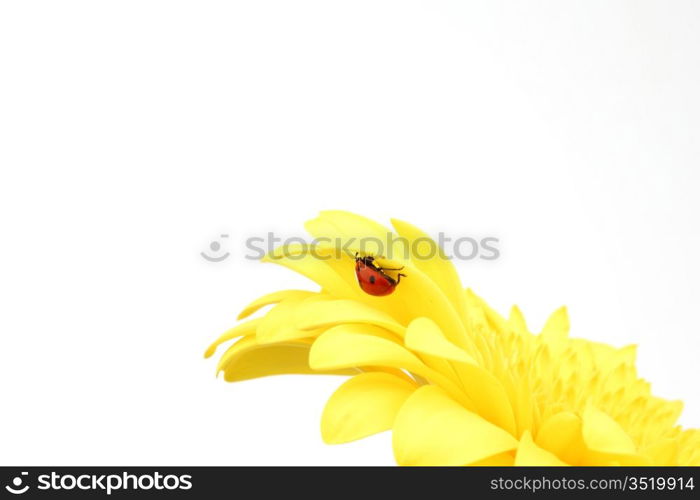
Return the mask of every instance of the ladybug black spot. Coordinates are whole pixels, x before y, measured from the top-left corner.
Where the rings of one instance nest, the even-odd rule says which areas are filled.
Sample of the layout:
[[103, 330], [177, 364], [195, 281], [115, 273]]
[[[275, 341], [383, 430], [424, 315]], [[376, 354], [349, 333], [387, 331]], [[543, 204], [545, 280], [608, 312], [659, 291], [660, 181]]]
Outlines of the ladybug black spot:
[[369, 279], [370, 283], [373, 284], [375, 283], [375, 276], [370, 276]]

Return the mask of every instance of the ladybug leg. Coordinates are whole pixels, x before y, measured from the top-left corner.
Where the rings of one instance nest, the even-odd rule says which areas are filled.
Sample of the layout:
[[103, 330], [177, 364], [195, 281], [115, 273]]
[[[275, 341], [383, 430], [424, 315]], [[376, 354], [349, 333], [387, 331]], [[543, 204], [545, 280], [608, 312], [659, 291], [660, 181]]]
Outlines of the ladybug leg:
[[398, 285], [400, 282], [401, 277], [408, 277], [405, 274], [399, 273], [397, 277], [396, 284]]
[[399, 268], [392, 268], [384, 267], [378, 269], [384, 270], [399, 271], [403, 269], [404, 269], [405, 266], [403, 266]]

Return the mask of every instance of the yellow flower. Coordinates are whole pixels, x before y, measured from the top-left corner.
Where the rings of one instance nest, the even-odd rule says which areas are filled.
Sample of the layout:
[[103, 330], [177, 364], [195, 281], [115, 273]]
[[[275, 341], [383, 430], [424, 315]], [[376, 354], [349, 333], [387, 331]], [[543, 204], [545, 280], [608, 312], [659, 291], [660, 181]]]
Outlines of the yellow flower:
[[635, 346], [619, 348], [570, 336], [566, 309], [555, 310], [539, 335], [530, 332], [520, 311], [515, 306], [506, 320], [470, 290], [463, 288], [452, 262], [440, 255], [424, 258], [435, 244], [413, 225], [393, 219], [396, 234], [370, 220], [347, 212], [327, 211], [305, 226], [318, 241], [352, 242], [360, 238], [383, 242], [394, 264], [406, 275], [393, 294], [379, 298], [364, 293], [356, 283], [353, 254], [360, 249], [352, 244], [344, 246], [350, 252], [336, 252], [336, 244], [318, 243], [312, 253], [301, 245], [278, 248], [263, 260], [279, 263], [319, 283], [320, 291], [284, 290], [264, 296], [245, 308], [238, 319], [245, 319], [265, 306], [274, 305], [266, 314], [233, 327], [212, 344], [205, 354], [210, 357], [221, 343], [237, 339], [221, 357], [218, 367], [227, 382], [278, 374], [335, 374], [351, 376], [329, 399], [321, 419], [322, 438], [328, 443], [344, 443], [392, 429], [394, 455], [399, 465], [700, 465], [700, 429], [683, 430], [676, 425], [683, 403], [652, 396], [649, 383], [638, 377], [635, 368]]

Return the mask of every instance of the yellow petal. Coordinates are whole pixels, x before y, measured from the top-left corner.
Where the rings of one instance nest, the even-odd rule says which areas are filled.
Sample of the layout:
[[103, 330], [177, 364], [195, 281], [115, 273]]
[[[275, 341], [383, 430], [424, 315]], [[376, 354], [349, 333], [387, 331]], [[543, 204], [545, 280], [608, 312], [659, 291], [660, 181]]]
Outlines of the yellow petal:
[[[331, 329], [336, 332], [342, 332], [355, 335], [367, 335], [374, 336], [388, 340], [394, 343], [400, 343], [401, 339], [395, 334], [378, 326], [366, 324], [344, 324]], [[378, 371], [391, 374], [396, 377], [400, 378], [412, 383], [416, 381], [401, 369], [387, 366], [371, 365], [361, 367], [361, 371], [373, 372]]]
[[678, 450], [678, 441], [675, 439], [663, 439], [650, 445], [643, 450], [643, 454], [649, 457], [654, 465], [665, 466], [670, 466], [677, 465], [675, 460]]
[[476, 362], [464, 351], [448, 341], [435, 323], [427, 318], [417, 318], [409, 326], [406, 332], [405, 343], [408, 348], [420, 352], [436, 357], [459, 362], [451, 366], [461, 382], [464, 391], [475, 406], [475, 410], [486, 419], [514, 434], [516, 430], [513, 410], [507, 394], [501, 382], [491, 374], [478, 366]]
[[516, 431], [516, 423], [513, 408], [507, 393], [501, 381], [492, 374], [480, 367], [472, 364], [460, 364], [455, 367], [464, 388], [465, 394], [474, 405], [477, 412], [486, 419], [514, 435]]
[[238, 317], [239, 320], [246, 318], [260, 309], [265, 306], [278, 303], [286, 299], [302, 299], [310, 296], [317, 295], [317, 293], [303, 290], [281, 290], [263, 296], [248, 304], [240, 313]]
[[[304, 226], [310, 234], [317, 238], [323, 237], [332, 239], [339, 238], [345, 244], [352, 239], [358, 242], [350, 246], [355, 249], [363, 250], [363, 254], [370, 254], [376, 256], [389, 256], [394, 260], [406, 260], [406, 249], [403, 243], [395, 238], [393, 232], [384, 226], [370, 219], [348, 212], [336, 210], [321, 211], [317, 218], [307, 222]], [[362, 243], [363, 247], [358, 246]]]
[[[423, 316], [432, 318], [441, 328], [452, 342], [468, 350], [470, 343], [460, 315], [455, 307], [431, 277], [406, 261], [396, 258], [392, 260], [406, 266], [403, 272], [406, 276], [393, 294], [383, 297], [372, 297], [362, 292], [355, 281], [353, 257], [343, 253], [340, 259], [335, 258], [324, 261], [325, 269], [320, 268], [317, 263], [305, 263], [304, 261], [280, 262], [310, 277], [320, 284], [328, 292], [340, 298], [350, 298], [373, 306], [391, 314], [394, 319], [408, 320], [412, 317]], [[306, 224], [307, 230], [316, 237], [355, 239], [367, 238], [386, 239], [390, 231], [386, 228], [368, 219], [341, 211], [328, 211]], [[401, 257], [403, 251], [403, 245], [398, 238], [393, 238], [394, 244], [399, 246], [393, 251]], [[343, 284], [333, 280], [332, 277], [340, 277], [345, 280]], [[330, 276], [316, 276], [321, 272], [332, 272]]]
[[[322, 210], [317, 218], [310, 221], [305, 225], [311, 234], [318, 237], [323, 236], [334, 238], [344, 238], [349, 236], [362, 237], [370, 237], [382, 240], [386, 239], [389, 229], [373, 220], [354, 213], [340, 210]], [[315, 222], [323, 223], [323, 231], [319, 232], [309, 230], [307, 226]]]
[[335, 444], [353, 441], [391, 428], [397, 413], [404, 402], [416, 388], [416, 384], [386, 373], [374, 372], [360, 374], [350, 379], [340, 386], [327, 402], [322, 416], [321, 425], [322, 436], [326, 443]]
[[510, 333], [510, 329], [507, 320], [499, 313], [495, 309], [491, 308], [483, 298], [477, 296], [489, 326], [492, 330], [500, 335], [504, 335]]
[[[468, 342], [465, 329], [457, 307], [434, 280], [433, 276], [422, 270], [409, 260], [403, 262], [406, 246], [402, 239], [397, 237], [388, 238], [393, 233], [383, 226], [371, 220], [351, 213], [340, 211], [323, 211], [318, 218], [308, 222], [305, 226], [310, 233], [316, 237], [339, 238], [345, 241], [353, 237], [357, 240], [374, 238], [385, 243], [385, 246], [392, 245], [391, 250], [383, 253], [392, 257], [392, 261], [406, 265], [404, 272], [407, 276], [393, 294], [375, 301], [375, 303], [381, 303], [389, 310], [400, 312], [409, 311], [415, 316], [426, 316], [435, 320], [451, 341], [463, 347]], [[453, 291], [460, 296], [455, 299], [459, 304], [464, 300], [462, 292]], [[452, 276], [459, 283], [458, 277]], [[407, 225], [401, 228], [408, 230]]]
[[410, 323], [403, 343], [414, 352], [419, 353], [422, 360], [425, 364], [453, 380], [461, 386], [462, 384], [453, 363], [450, 358], [470, 360], [472, 358], [464, 351], [447, 340], [434, 322], [428, 318], [418, 318]]
[[318, 256], [306, 251], [309, 246], [295, 245], [290, 245], [277, 248], [272, 252], [261, 259], [264, 262], [272, 262], [286, 267], [305, 276], [319, 284], [323, 289], [332, 295], [342, 297], [352, 297], [357, 293], [355, 289], [357, 285], [353, 285], [348, 281], [346, 277], [340, 275], [324, 260], [318, 258]]
[[[347, 283], [346, 291], [342, 295], [336, 294], [333, 298], [340, 299], [351, 299], [365, 304], [388, 314], [400, 323], [406, 324], [414, 317], [414, 313], [395, 293], [388, 296], [378, 297], [367, 294], [358, 285], [355, 270], [355, 258], [340, 252], [340, 257], [335, 256], [338, 252], [334, 249], [331, 254], [334, 257], [324, 262], [338, 275], [342, 277]], [[382, 264], [390, 267], [400, 267], [404, 264], [392, 263], [391, 265], [387, 264]], [[322, 254], [327, 251], [319, 247], [318, 252]], [[381, 262], [378, 258], [377, 262]]]
[[388, 314], [380, 310], [359, 302], [351, 300], [331, 300], [306, 303], [296, 311], [296, 324], [301, 329], [307, 330], [317, 328], [323, 328], [339, 324], [352, 323], [371, 324], [379, 326], [402, 336], [406, 328], [396, 321]]
[[296, 312], [306, 304], [329, 300], [327, 295], [321, 294], [314, 294], [303, 299], [293, 298], [284, 300], [271, 309], [261, 320], [260, 324], [257, 329], [256, 336], [258, 343], [272, 343], [290, 341], [307, 337], [312, 337], [321, 333], [324, 329], [305, 330], [301, 329], [296, 326]]
[[460, 279], [453, 264], [435, 242], [419, 229], [409, 223], [396, 219], [391, 219], [392, 224], [400, 236], [406, 239], [412, 252], [411, 259], [414, 266], [433, 279], [453, 305], [459, 311], [463, 311], [465, 307], [465, 299]]
[[[467, 337], [463, 322], [454, 307], [430, 276], [411, 266], [410, 261], [399, 265], [406, 265], [401, 272], [406, 275], [394, 293], [383, 297], [375, 297], [367, 294], [361, 290], [357, 282], [354, 270], [354, 258], [344, 255], [338, 259], [332, 259], [325, 261], [328, 267], [334, 269], [338, 276], [343, 276], [347, 281], [347, 286], [343, 292], [333, 294], [340, 299], [350, 299], [386, 313], [401, 324], [406, 324], [416, 317], [422, 316], [429, 317], [437, 323], [450, 341], [467, 349], [471, 349], [471, 343]], [[392, 263], [390, 267], [396, 267], [399, 263]], [[381, 258], [377, 262], [384, 262]]]
[[633, 441], [625, 431], [618, 423], [605, 413], [589, 405], [584, 412], [582, 418], [583, 424], [582, 431], [584, 442], [591, 451], [613, 454], [634, 454], [636, 451], [636, 447]]
[[406, 331], [406, 335], [404, 340], [405, 344], [409, 349], [445, 359], [476, 365], [476, 361], [465, 351], [447, 340], [442, 332], [435, 322], [428, 318], [420, 317], [411, 322]]
[[544, 421], [540, 427], [535, 441], [537, 445], [546, 450], [559, 457], [564, 461], [572, 465], [578, 465], [586, 451], [582, 435], [582, 425], [580, 417], [570, 412], [560, 412], [551, 416]]
[[508, 452], [500, 453], [496, 455], [464, 465], [471, 466], [501, 467], [510, 466], [514, 466], [514, 455], [512, 451]]
[[448, 339], [455, 344], [469, 351], [471, 347], [471, 342], [468, 337], [462, 319], [455, 308], [431, 277], [416, 268], [408, 266], [403, 272], [407, 275], [401, 282], [394, 293], [390, 296], [401, 302], [405, 309], [412, 312], [413, 317], [427, 317], [435, 321]]
[[398, 344], [389, 340], [370, 335], [358, 334], [355, 325], [340, 325], [328, 330], [316, 339], [312, 347], [310, 358], [310, 363], [312, 367], [319, 369], [335, 368], [370, 365], [381, 365], [401, 367], [414, 371], [423, 369], [424, 367], [418, 358]]
[[541, 335], [545, 341], [560, 341], [564, 340], [568, 337], [570, 326], [568, 315], [566, 307], [561, 307], [554, 312], [547, 320], [542, 330]]
[[[312, 255], [297, 256], [293, 258], [286, 258], [274, 259], [273, 255], [277, 252], [283, 256], [285, 252], [293, 254], [295, 250], [285, 247], [278, 248], [262, 260], [283, 265], [312, 279], [322, 286], [324, 292], [336, 299], [351, 299], [381, 310], [389, 314], [395, 319], [407, 322], [411, 319], [411, 312], [400, 302], [391, 297], [375, 297], [362, 291], [357, 282], [357, 278], [355, 274], [355, 259], [342, 251], [319, 244], [312, 247], [314, 252], [320, 259]], [[299, 245], [296, 251], [302, 252], [303, 246]]]
[[355, 369], [327, 370], [311, 370], [308, 361], [310, 344], [301, 342], [280, 344], [257, 345], [253, 337], [245, 337], [230, 347], [220, 360], [217, 371], [224, 370], [224, 379], [228, 382], [239, 381], [273, 375], [286, 374], [314, 374], [318, 373], [340, 375], [351, 375], [359, 372]]
[[560, 460], [557, 456], [535, 444], [529, 431], [525, 431], [520, 441], [515, 459], [515, 466], [564, 466], [569, 465]]
[[400, 465], [461, 465], [475, 462], [517, 448], [518, 441], [508, 433], [466, 409], [447, 395], [443, 390], [435, 386], [423, 386], [414, 392], [406, 401], [397, 415], [393, 429], [393, 445], [395, 458]]
[[613, 370], [621, 365], [633, 366], [635, 362], [637, 347], [636, 345], [628, 345], [619, 349], [603, 343], [589, 341], [585, 341], [586, 346], [591, 350], [600, 368], [604, 370]]
[[239, 324], [223, 333], [220, 337], [209, 346], [205, 352], [204, 357], [207, 358], [213, 355], [219, 345], [236, 337], [246, 336], [254, 334], [261, 320], [259, 318]]
[[407, 370], [443, 387], [453, 397], [465, 406], [473, 408], [472, 404], [455, 383], [440, 373], [423, 364], [416, 356], [399, 344], [390, 340], [372, 335], [357, 334], [356, 325], [340, 325], [326, 331], [314, 341], [309, 358], [309, 365], [316, 370], [341, 369], [353, 367], [381, 366]]
[[522, 335], [529, 332], [524, 316], [518, 307], [514, 305], [511, 309], [510, 314], [508, 321], [509, 326], [517, 333]]
[[397, 344], [401, 344], [401, 337], [390, 331], [380, 327], [370, 324], [352, 323], [336, 326], [331, 329], [335, 332], [343, 332], [351, 334], [368, 335], [379, 337]]

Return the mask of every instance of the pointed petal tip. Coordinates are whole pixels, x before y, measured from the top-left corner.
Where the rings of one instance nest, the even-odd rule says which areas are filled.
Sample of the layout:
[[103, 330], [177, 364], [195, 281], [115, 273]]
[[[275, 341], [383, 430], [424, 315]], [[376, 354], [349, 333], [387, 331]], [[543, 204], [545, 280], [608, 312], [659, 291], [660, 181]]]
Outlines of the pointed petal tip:
[[567, 464], [554, 454], [540, 447], [535, 443], [529, 430], [525, 430], [521, 437], [516, 453], [515, 460], [515, 466], [566, 466]]
[[389, 218], [390, 222], [393, 227], [398, 230], [397, 226], [407, 225], [408, 224], [407, 222], [397, 218]]

